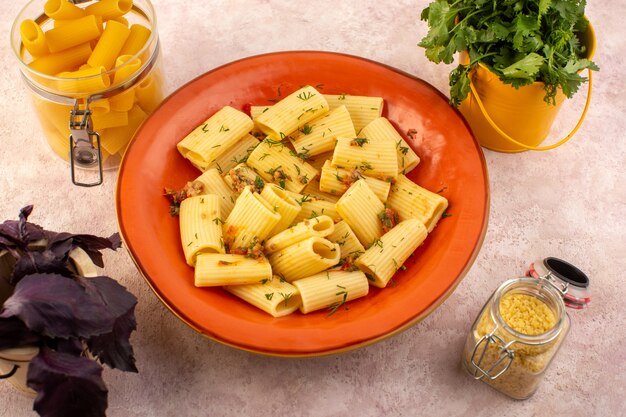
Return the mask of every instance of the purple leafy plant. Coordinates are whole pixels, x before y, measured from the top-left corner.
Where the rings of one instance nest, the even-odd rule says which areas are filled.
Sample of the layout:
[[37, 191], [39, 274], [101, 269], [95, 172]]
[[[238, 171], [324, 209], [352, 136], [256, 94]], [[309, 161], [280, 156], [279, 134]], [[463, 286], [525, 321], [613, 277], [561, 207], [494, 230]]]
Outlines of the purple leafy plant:
[[8, 220], [0, 225], [0, 287], [9, 290], [0, 301], [0, 350], [28, 346], [39, 346], [39, 352], [30, 363], [27, 375], [27, 384], [38, 393], [33, 407], [41, 416], [50, 417], [72, 416], [91, 417], [104, 417], [107, 406], [107, 389], [102, 378], [102, 367], [98, 362], [123, 371], [137, 372], [130, 336], [136, 328], [134, 312], [137, 298], [110, 277], [102, 276], [87, 278], [80, 276], [70, 258], [70, 252], [76, 248], [82, 249], [96, 265], [103, 267], [102, 250], [107, 249], [115, 250], [122, 246], [118, 233], [106, 238], [89, 235], [51, 232], [27, 221], [34, 206], [27, 206], [20, 211], [19, 220]]

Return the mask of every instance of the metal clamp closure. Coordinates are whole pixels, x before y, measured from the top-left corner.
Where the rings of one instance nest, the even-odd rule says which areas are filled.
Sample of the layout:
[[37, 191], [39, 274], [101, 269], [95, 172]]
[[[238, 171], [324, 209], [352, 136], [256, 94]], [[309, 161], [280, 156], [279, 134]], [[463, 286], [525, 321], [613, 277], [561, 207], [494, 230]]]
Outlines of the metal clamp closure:
[[[93, 131], [93, 127], [91, 117], [91, 110], [89, 110], [89, 97], [85, 102], [85, 110], [79, 110], [78, 100], [75, 101], [73, 110], [70, 111], [70, 119], [69, 124], [70, 134], [69, 138], [70, 146], [70, 152], [71, 178], [74, 185], [86, 187], [96, 186], [102, 184], [103, 178], [102, 157], [100, 143], [100, 137], [98, 133]], [[83, 168], [91, 168], [98, 165], [98, 179], [94, 182], [81, 182], [76, 179], [76, 166]]]
[[538, 278], [544, 280], [560, 293], [563, 297], [567, 294], [569, 287], [569, 283], [559, 280], [553, 275], [552, 271], [548, 271], [546, 275], [539, 276]]
[[[513, 361], [515, 354], [514, 350], [510, 350], [509, 348], [516, 340], [507, 343], [500, 337], [495, 334], [497, 327], [481, 338], [476, 344], [471, 356], [471, 362], [474, 367], [474, 378], [478, 380], [484, 377], [494, 380], [506, 372], [510, 367]], [[489, 368], [485, 370], [481, 366], [487, 350], [492, 342], [495, 348], [499, 350], [499, 357]], [[480, 345], [484, 346], [477, 361], [476, 360]], [[495, 371], [498, 372], [494, 375], [490, 374]], [[499, 367], [503, 368], [497, 371]]]

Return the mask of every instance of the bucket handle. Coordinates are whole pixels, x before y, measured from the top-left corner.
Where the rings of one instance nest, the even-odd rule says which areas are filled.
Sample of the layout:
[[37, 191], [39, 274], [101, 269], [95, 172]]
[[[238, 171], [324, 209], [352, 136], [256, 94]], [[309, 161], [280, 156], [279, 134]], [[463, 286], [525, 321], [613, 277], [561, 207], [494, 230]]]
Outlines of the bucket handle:
[[472, 94], [476, 101], [483, 115], [488, 122], [502, 137], [515, 144], [528, 150], [543, 151], [555, 148], [565, 143], [577, 132], [585, 118], [589, 107], [592, 93], [592, 71], [588, 69], [588, 89], [586, 101], [582, 114], [578, 122], [571, 132], [563, 139], [551, 145], [540, 147], [530, 146], [522, 143], [512, 138], [499, 128], [495, 122], [491, 118], [487, 112], [478, 94], [470, 77], [470, 86]]

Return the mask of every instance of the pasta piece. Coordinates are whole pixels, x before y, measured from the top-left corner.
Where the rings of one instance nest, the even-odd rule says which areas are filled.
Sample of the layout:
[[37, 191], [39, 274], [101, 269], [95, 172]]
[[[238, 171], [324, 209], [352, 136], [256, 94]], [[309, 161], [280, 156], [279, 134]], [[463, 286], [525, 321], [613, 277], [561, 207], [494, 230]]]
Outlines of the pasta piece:
[[347, 309], [346, 302], [362, 297], [367, 296], [369, 289], [368, 278], [360, 271], [327, 271], [292, 282], [299, 292], [301, 299], [300, 311], [304, 314], [321, 309], [327, 309], [330, 315], [334, 313], [342, 306]]
[[110, 111], [104, 113], [98, 112], [94, 112], [92, 115], [93, 126], [95, 130], [99, 130], [118, 127], [124, 127], [128, 126], [129, 122], [128, 112], [122, 112]]
[[60, 78], [64, 78], [68, 80], [57, 81], [57, 90], [68, 93], [81, 93], [94, 92], [104, 90], [110, 86], [110, 79], [106, 72], [106, 68], [102, 66], [97, 67], [91, 67], [81, 70], [66, 72], [62, 72], [56, 75]]
[[[141, 61], [138, 59], [132, 59], [132, 55], [121, 55], [116, 60], [115, 67], [116, 69], [113, 81], [113, 85], [119, 85], [129, 80], [138, 71], [141, 66]], [[116, 95], [109, 99], [112, 111], [128, 111], [133, 107], [135, 100], [135, 88], [130, 88]]]
[[335, 203], [339, 200], [340, 196], [331, 194], [326, 192], [320, 191], [320, 182], [318, 178], [317, 178], [312, 181], [310, 181], [301, 193], [302, 195], [307, 196], [313, 199], [323, 200], [328, 202]]
[[293, 221], [301, 210], [300, 206], [293, 197], [289, 196], [282, 188], [274, 184], [266, 183], [260, 195], [266, 200], [281, 217], [280, 221], [276, 225], [270, 232], [269, 237], [281, 232], [291, 225]]
[[395, 183], [392, 187], [387, 203], [396, 210], [401, 221], [413, 218], [420, 220], [426, 227], [429, 233], [432, 231], [448, 206], [448, 202], [446, 198], [438, 194], [425, 189], [416, 184], [403, 175], [400, 175]]
[[322, 94], [310, 86], [305, 86], [286, 97], [260, 115], [255, 120], [255, 125], [268, 136], [283, 139], [314, 119], [323, 115], [328, 112], [328, 105]]
[[384, 205], [372, 191], [364, 180], [357, 180], [346, 192], [335, 205], [338, 212], [354, 232], [365, 248], [369, 248], [383, 233], [382, 225], [377, 215], [385, 209]]
[[370, 188], [382, 202], [386, 202], [390, 191], [391, 183], [387, 181], [383, 181], [372, 177], [364, 176], [361, 171], [355, 169], [351, 171], [336, 167], [331, 166], [330, 161], [326, 161], [320, 175], [320, 190], [331, 194], [340, 196], [344, 194], [351, 184], [360, 179], [365, 180]]
[[219, 196], [221, 220], [223, 220], [228, 217], [235, 204], [235, 195], [216, 169], [209, 169], [194, 180], [202, 183], [207, 194], [213, 194]]
[[130, 33], [127, 39], [120, 52], [120, 55], [134, 55], [138, 53], [144, 46], [147, 42], [151, 35], [151, 30], [144, 26], [139, 24], [133, 24], [130, 28]]
[[95, 16], [90, 15], [81, 18], [72, 20], [69, 24], [54, 28], [46, 32], [45, 36], [50, 52], [54, 53], [59, 52], [78, 45], [89, 42], [98, 38], [101, 34], [101, 28]]
[[255, 259], [250, 258], [244, 255], [208, 253], [210, 254], [198, 254], [194, 275], [196, 287], [216, 286], [242, 285], [259, 283], [272, 278], [272, 269], [270, 264], [265, 258]]
[[322, 215], [329, 216], [335, 223], [342, 219], [339, 213], [336, 209], [336, 204], [328, 201], [311, 198], [310, 196], [303, 196], [302, 200], [297, 200], [301, 206], [301, 210], [297, 217], [293, 221], [298, 222], [308, 219], [312, 219]]
[[92, 53], [87, 62], [92, 67], [104, 66], [108, 70], [112, 69], [119, 54], [130, 33], [129, 28], [122, 24], [116, 21], [110, 20], [107, 23], [105, 28]]
[[280, 214], [274, 211], [272, 206], [268, 203], [257, 193], [253, 193], [250, 189], [250, 187], [246, 187], [236, 201], [233, 209], [224, 224], [225, 240], [231, 250], [238, 249], [246, 249], [265, 240], [281, 218]]
[[251, 106], [250, 109], [250, 113], [252, 120], [256, 119], [259, 115], [265, 112], [271, 108], [271, 106]]
[[251, 167], [255, 169], [264, 180], [277, 183], [284, 189], [294, 192], [299, 192], [305, 188], [306, 184], [317, 176], [319, 172], [307, 163], [290, 153], [289, 149], [281, 142], [275, 142], [268, 138], [260, 143], [248, 157], [247, 164]]
[[340, 259], [340, 251], [339, 246], [323, 238], [315, 237], [311, 237], [270, 255], [269, 258], [274, 274], [279, 275], [289, 282], [315, 274], [336, 265]]
[[382, 180], [389, 181], [395, 179], [398, 175], [398, 168], [395, 144], [389, 141], [371, 141], [367, 139], [358, 138], [354, 139], [350, 138], [338, 138], [332, 161], [332, 166], [344, 168], [349, 170], [354, 169], [358, 169], [365, 175], [375, 177]]
[[255, 192], [261, 192], [265, 184], [261, 177], [251, 168], [244, 163], [241, 163], [223, 175], [224, 180], [229, 187], [236, 193], [239, 194], [247, 186], [251, 186]]
[[118, 17], [110, 19], [111, 20], [115, 21], [122, 24], [127, 27], [129, 27], [129, 23], [127, 19], [126, 18], [122, 16], [118, 16]]
[[384, 288], [393, 276], [402, 266], [405, 261], [425, 239], [428, 233], [423, 224], [418, 219], [410, 219], [401, 222], [383, 236], [362, 255], [357, 259], [356, 264], [364, 273], [368, 274], [371, 280], [370, 284], [380, 288]]
[[345, 105], [350, 115], [357, 133], [364, 127], [373, 120], [381, 116], [383, 111], [383, 99], [379, 97], [356, 96], [345, 94], [341, 94], [339, 95], [324, 95], [331, 110], [340, 106]]
[[264, 283], [260, 283], [245, 285], [236, 285], [223, 287], [225, 290], [266, 312], [274, 317], [283, 317], [292, 313], [299, 308], [301, 301], [297, 288], [291, 284], [283, 280], [275, 275], [272, 279]]
[[311, 219], [307, 219], [273, 236], [265, 242], [265, 253], [270, 254], [279, 251], [311, 237], [318, 237], [323, 238], [334, 232], [334, 221], [329, 217], [324, 215]]
[[355, 129], [349, 114], [345, 106], [339, 106], [323, 116], [313, 120], [309, 123], [304, 124], [297, 132], [289, 136], [290, 141], [294, 147], [296, 153], [307, 156], [313, 156], [332, 151], [335, 147], [335, 142], [338, 137], [356, 137]]
[[339, 245], [341, 252], [341, 259], [344, 260], [349, 256], [353, 260], [359, 257], [365, 250], [365, 249], [356, 236], [350, 227], [344, 220], [335, 224], [334, 231], [326, 237], [327, 239]]
[[187, 158], [188, 155], [198, 161], [202, 161], [207, 164], [212, 164], [222, 152], [230, 147], [250, 131], [253, 125], [252, 121], [246, 114], [235, 109], [229, 106], [225, 106], [196, 128], [177, 144], [177, 148], [182, 155]]
[[326, 160], [332, 160], [333, 152], [331, 151], [332, 152], [328, 152], [318, 155], [317, 155], [309, 160], [308, 161], [312, 166], [318, 170], [321, 170]]
[[249, 155], [254, 149], [258, 145], [259, 141], [253, 136], [247, 133], [246, 135], [226, 150], [216, 158], [214, 162], [208, 165], [208, 169], [213, 168], [217, 169], [221, 174], [225, 174], [238, 165], [247, 161]]
[[32, 69], [39, 72], [50, 75], [54, 75], [64, 71], [68, 71], [74, 69], [86, 61], [92, 52], [91, 47], [88, 42], [60, 52], [39, 57], [27, 65]]
[[391, 141], [395, 144], [398, 162], [399, 173], [407, 173], [414, 169], [419, 164], [420, 160], [416, 153], [411, 148], [388, 120], [384, 117], [380, 117], [369, 123], [359, 134], [360, 137], [372, 140], [386, 140]]
[[45, 55], [49, 53], [48, 47], [46, 42], [45, 35], [39, 24], [32, 20], [28, 19], [21, 22], [20, 27], [20, 34], [22, 43], [26, 49], [33, 57], [37, 57]]
[[135, 92], [138, 104], [142, 107], [142, 109], [148, 113], [152, 113], [162, 101], [163, 93], [161, 89], [161, 83], [156, 81], [156, 72], [141, 82], [136, 88]]
[[225, 253], [221, 224], [219, 196], [210, 194], [191, 197], [185, 199], [181, 202], [179, 214], [180, 224], [181, 241], [187, 264], [191, 266], [195, 266], [198, 254], [205, 253]]
[[101, 143], [102, 147], [112, 154], [122, 152], [126, 147], [141, 124], [147, 118], [147, 114], [142, 109], [135, 105], [131, 109], [127, 114], [127, 124], [117, 127], [108, 128], [101, 133]]
[[119, 17], [125, 14], [131, 10], [133, 5], [133, 0], [100, 0], [85, 8], [86, 13], [101, 16], [105, 20], [107, 20]]
[[86, 14], [85, 10], [75, 5], [67, 0], [48, 0], [44, 6], [44, 13], [52, 19], [58, 20], [77, 19], [85, 16]]

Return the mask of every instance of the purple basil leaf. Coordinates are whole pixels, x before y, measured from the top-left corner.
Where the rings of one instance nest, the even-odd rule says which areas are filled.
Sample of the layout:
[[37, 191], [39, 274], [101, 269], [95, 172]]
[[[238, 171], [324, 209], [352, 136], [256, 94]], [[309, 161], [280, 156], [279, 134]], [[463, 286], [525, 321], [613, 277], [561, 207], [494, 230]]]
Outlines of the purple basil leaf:
[[6, 300], [0, 318], [18, 317], [33, 331], [52, 338], [62, 338], [79, 337], [88, 338], [92, 336], [112, 332], [115, 319], [121, 314], [110, 311], [101, 298], [89, 293], [77, 282], [64, 276], [53, 274], [35, 274], [24, 277], [16, 286], [13, 295]]
[[69, 339], [56, 339], [48, 340], [47, 342], [48, 347], [52, 347], [56, 351], [65, 353], [70, 354], [76, 356], [80, 356], [84, 350], [84, 346], [79, 339], [75, 338], [71, 338]]
[[136, 321], [134, 315], [134, 307], [116, 320], [113, 331], [110, 333], [92, 337], [87, 341], [90, 351], [103, 363], [113, 368], [129, 372], [138, 372], [135, 363], [134, 353], [129, 339], [132, 331], [136, 329]]
[[[60, 274], [68, 277], [72, 277], [72, 273], [68, 268], [66, 264], [67, 258], [67, 253], [71, 248], [71, 242], [67, 244], [59, 245], [59, 254], [57, 254], [50, 250], [40, 251], [33, 251], [25, 252], [17, 261], [12, 275], [10, 281], [11, 285], [15, 285], [25, 276], [40, 273], [45, 273]], [[64, 255], [58, 255], [64, 251]]]
[[48, 245], [51, 249], [60, 243], [70, 240], [72, 243], [73, 247], [81, 247], [89, 256], [94, 263], [99, 267], [103, 267], [104, 265], [100, 251], [104, 249], [110, 249], [115, 250], [121, 247], [121, 240], [118, 233], [113, 234], [111, 237], [107, 238], [84, 234], [58, 233], [46, 231], [46, 235], [48, 240]]
[[17, 318], [0, 318], [0, 350], [36, 344], [40, 343], [41, 337], [28, 329], [24, 323]]
[[102, 366], [89, 359], [43, 348], [32, 361], [28, 369], [27, 380], [28, 386], [38, 392], [34, 404], [34, 409], [42, 417], [104, 417], [106, 412], [108, 391], [102, 379]]

